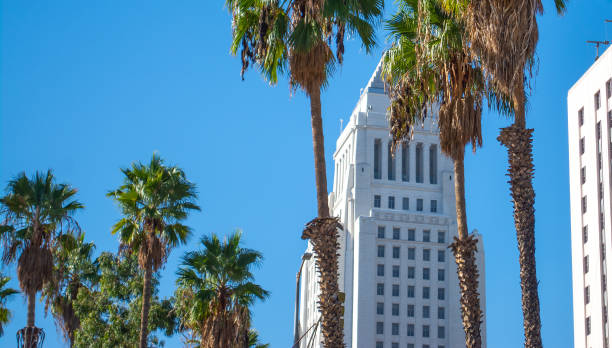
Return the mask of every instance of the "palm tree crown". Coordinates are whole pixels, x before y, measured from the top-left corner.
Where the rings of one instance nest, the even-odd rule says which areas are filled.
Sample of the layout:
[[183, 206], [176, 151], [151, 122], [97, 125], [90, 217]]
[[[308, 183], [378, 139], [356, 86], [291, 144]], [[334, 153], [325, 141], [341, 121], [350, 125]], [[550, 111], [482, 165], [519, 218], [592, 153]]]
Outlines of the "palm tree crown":
[[203, 347], [215, 347], [219, 346], [228, 347], [243, 347], [248, 340], [250, 325], [250, 318], [249, 307], [258, 299], [263, 300], [270, 294], [254, 282], [252, 268], [261, 264], [263, 257], [259, 252], [241, 247], [241, 234], [238, 230], [222, 241], [216, 235], [206, 236], [201, 239], [202, 250], [195, 251], [186, 253], [178, 273], [178, 305], [183, 327], [199, 335]]
[[84, 206], [74, 198], [77, 190], [65, 184], [57, 184], [51, 170], [45, 173], [37, 172], [32, 178], [28, 178], [25, 173], [21, 173], [9, 182], [6, 195], [0, 199], [0, 214], [5, 218], [0, 228], [1, 240], [3, 248], [2, 255], [2, 261], [7, 264], [17, 260], [18, 264], [17, 270], [20, 287], [28, 297], [28, 327], [34, 326], [35, 295], [51, 277], [53, 269], [52, 250], [57, 247], [57, 241], [63, 235], [80, 229], [73, 215]]
[[6, 306], [7, 300], [13, 295], [18, 293], [18, 291], [14, 289], [6, 287], [10, 279], [9, 277], [1, 276], [0, 274], [0, 338], [4, 333], [4, 325], [8, 323], [11, 318], [11, 314], [9, 310]]

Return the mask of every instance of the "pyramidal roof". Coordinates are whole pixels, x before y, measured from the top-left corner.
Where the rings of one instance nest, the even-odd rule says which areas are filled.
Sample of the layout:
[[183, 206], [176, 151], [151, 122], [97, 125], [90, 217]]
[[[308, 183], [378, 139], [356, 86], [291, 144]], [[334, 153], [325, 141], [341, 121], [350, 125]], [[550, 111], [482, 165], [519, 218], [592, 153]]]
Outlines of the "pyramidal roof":
[[382, 79], [382, 65], [383, 59], [381, 58], [374, 72], [368, 82], [365, 89], [364, 88], [364, 93], [378, 93], [385, 94], [385, 88], [384, 83]]

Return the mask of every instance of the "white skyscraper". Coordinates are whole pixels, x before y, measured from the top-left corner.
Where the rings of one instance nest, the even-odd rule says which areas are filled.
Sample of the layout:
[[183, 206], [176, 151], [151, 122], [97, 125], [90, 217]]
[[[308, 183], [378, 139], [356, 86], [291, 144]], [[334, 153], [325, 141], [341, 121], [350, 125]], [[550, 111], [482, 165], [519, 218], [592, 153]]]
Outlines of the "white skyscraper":
[[[441, 153], [437, 129], [433, 121], [429, 118], [422, 129], [417, 127], [413, 141], [400, 147], [393, 158], [389, 152], [390, 139], [386, 112], [389, 102], [381, 80], [379, 66], [364, 90], [349, 120], [337, 141], [334, 155], [335, 167], [333, 190], [329, 197], [330, 207], [333, 216], [338, 216], [344, 228], [340, 236], [339, 287], [346, 295], [344, 321], [345, 342], [347, 347], [368, 348], [465, 348], [464, 334], [460, 317], [459, 290], [454, 259], [448, 245], [457, 234], [454, 188], [453, 162]], [[302, 275], [300, 305], [300, 334], [305, 335], [300, 344], [301, 348], [321, 346], [320, 328], [316, 324], [320, 316], [316, 306], [319, 293], [314, 258], [305, 262]], [[482, 237], [478, 246], [477, 263], [480, 274], [484, 276]], [[483, 313], [485, 306], [484, 277], [480, 276], [480, 290]], [[486, 347], [486, 328], [483, 317], [482, 333], [483, 347]]]
[[611, 172], [610, 161], [612, 154], [611, 138], [612, 116], [611, 88], [612, 68], [612, 50], [608, 49], [568, 91], [568, 134], [569, 152], [572, 264], [573, 286], [574, 338], [576, 348], [592, 348], [609, 347], [609, 312], [606, 276], [611, 270], [606, 255], [610, 255], [612, 245], [611, 230]]

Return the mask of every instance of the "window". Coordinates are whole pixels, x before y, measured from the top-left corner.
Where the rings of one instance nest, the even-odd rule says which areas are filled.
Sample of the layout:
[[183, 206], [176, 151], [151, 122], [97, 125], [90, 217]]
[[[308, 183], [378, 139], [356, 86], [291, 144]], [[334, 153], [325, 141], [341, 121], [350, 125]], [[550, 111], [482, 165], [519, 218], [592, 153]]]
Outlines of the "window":
[[585, 140], [583, 136], [580, 140], [579, 146], [580, 150], [580, 154], [584, 154], [585, 150]]
[[423, 325], [422, 328], [422, 337], [425, 337], [426, 338], [430, 336], [429, 331], [429, 325]]
[[423, 211], [423, 199], [417, 199], [417, 211]]
[[585, 305], [586, 304], [590, 303], [590, 287], [588, 286], [586, 286], [584, 290], [585, 301]]
[[399, 266], [398, 265], [394, 265], [392, 269], [392, 277], [397, 278], [399, 278], [400, 270]]
[[612, 79], [609, 79], [606, 83], [606, 97], [609, 98], [612, 96]]
[[438, 281], [444, 281], [445, 279], [445, 270], [443, 269], [438, 269]]
[[443, 250], [438, 250], [438, 262], [445, 262], [445, 251]]
[[445, 232], [443, 231], [438, 231], [438, 243], [445, 243]]
[[408, 343], [407, 346], [407, 348], [415, 348], [414, 344], [412, 343]]
[[382, 146], [381, 139], [375, 139], [374, 144], [374, 179], [381, 179], [382, 177]]
[[416, 182], [419, 183], [423, 183], [423, 144], [421, 143], [417, 143], [416, 148]]
[[424, 230], [423, 233], [423, 240], [421, 241], [425, 242], [429, 242], [431, 241], [430, 238], [430, 231], [428, 230]]
[[438, 288], [438, 300], [444, 300], [445, 298], [445, 289], [443, 288]]
[[377, 286], [377, 295], [384, 295], [384, 283], [378, 283]]
[[598, 91], [594, 96], [594, 104], [595, 110], [597, 110], [599, 109], [601, 104], [600, 99], [600, 92]]
[[415, 277], [415, 267], [409, 266], [408, 269], [408, 279], [414, 279]]
[[392, 143], [391, 140], [388, 144], [388, 169], [387, 167], [388, 175], [388, 180], [393, 180], [393, 182], [396, 178], [396, 160], [393, 151], [392, 147]]
[[406, 142], [402, 142], [402, 165], [401, 169], [402, 173], [402, 181], [408, 182], [409, 180], [409, 146]]
[[425, 318], [425, 319], [430, 318], [430, 307], [428, 306], [423, 306], [422, 311], [422, 317]]
[[430, 249], [423, 249], [423, 261], [430, 261]]
[[430, 297], [430, 288], [428, 287], [423, 287], [422, 296], [423, 299], [429, 299]]
[[377, 341], [376, 344], [376, 348], [384, 348], [383, 342], [381, 341]]
[[413, 247], [409, 247], [408, 250], [408, 260], [415, 260], [415, 248]]
[[588, 273], [589, 269], [589, 262], [588, 255], [586, 256], [584, 256], [584, 273]]
[[602, 122], [598, 121], [596, 127], [596, 138], [599, 139], [601, 138], [601, 123]]
[[391, 348], [399, 348], [399, 343], [395, 342], [394, 343], [393, 341], [392, 346]]
[[587, 210], [587, 200], [585, 195], [583, 198], [582, 196], [582, 213], [584, 214]]
[[377, 308], [376, 310], [378, 315], [384, 315], [384, 303], [378, 302], [377, 304]]
[[412, 337], [414, 336], [414, 324], [408, 324], [407, 327], [407, 336]]
[[588, 226], [584, 226], [583, 229], [583, 243], [586, 243], [588, 240]]
[[586, 318], [585, 323], [585, 327], [586, 335], [590, 335], [591, 331], [591, 325], [590, 316]]
[[584, 122], [584, 110], [582, 107], [578, 112], [579, 126], [582, 126]]
[[399, 304], [392, 304], [392, 315], [395, 316], [399, 316]]
[[395, 197], [393, 196], [389, 196], [388, 199], [388, 209], [395, 209]]
[[393, 228], [393, 239], [395, 240], [399, 240], [400, 238], [400, 228]]
[[385, 237], [385, 227], [383, 226], [378, 226], [378, 238], [384, 239]]
[[431, 200], [430, 203], [430, 212], [435, 213], [437, 212], [437, 200]]
[[408, 232], [408, 241], [415, 241], [415, 230], [413, 229], [409, 229]]
[[380, 244], [377, 248], [377, 253], [378, 257], [384, 257], [385, 255], [385, 246], [381, 245]]
[[445, 319], [445, 311], [444, 307], [438, 307], [438, 319]]
[[409, 317], [413, 317], [415, 316], [414, 309], [414, 305], [412, 304], [408, 304], [407, 307], [407, 316]]
[[429, 176], [430, 184], [437, 184], [437, 145], [431, 145], [429, 151]]
[[408, 209], [409, 211], [409, 198], [407, 197], [403, 197], [402, 202], [402, 209], [407, 211]]
[[382, 322], [377, 322], [376, 325], [376, 333], [381, 335], [384, 334], [384, 323]]
[[392, 296], [396, 297], [399, 296], [399, 284], [393, 284], [392, 287]]
[[445, 331], [444, 326], [438, 326], [437, 331], [437, 337], [440, 339], [444, 339], [445, 337]]
[[381, 206], [381, 196], [379, 195], [375, 195], [374, 198], [374, 208], [380, 208]]
[[399, 324], [397, 323], [392, 323], [392, 335], [399, 335]]
[[410, 298], [414, 298], [415, 296], [415, 287], [410, 285], [409, 287], [408, 285], [407, 297]]
[[399, 259], [400, 257], [400, 247], [393, 247], [392, 251], [393, 255], [394, 260], [395, 259]]
[[377, 267], [377, 276], [384, 276], [384, 265], [382, 264], [378, 264]]
[[430, 269], [428, 268], [423, 268], [422, 272], [423, 280], [429, 280], [430, 278]]
[[586, 167], [582, 167], [581, 170], [581, 182], [583, 185], [586, 181]]

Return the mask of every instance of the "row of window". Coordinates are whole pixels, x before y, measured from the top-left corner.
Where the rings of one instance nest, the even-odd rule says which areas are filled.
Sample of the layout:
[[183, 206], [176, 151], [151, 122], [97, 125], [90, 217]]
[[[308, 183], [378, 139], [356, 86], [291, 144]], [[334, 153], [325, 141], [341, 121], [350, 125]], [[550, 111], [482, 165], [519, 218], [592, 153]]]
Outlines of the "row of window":
[[[421, 333], [421, 337], [426, 338], [430, 338], [430, 325], [421, 325], [422, 328]], [[384, 322], [376, 322], [376, 335], [384, 335]], [[399, 323], [391, 323], [391, 334], [395, 336], [399, 335], [400, 327]], [[407, 324], [407, 337], [415, 337], [415, 324]], [[437, 338], [441, 339], [445, 338], [445, 326], [437, 326]]]
[[[401, 235], [401, 229], [398, 227], [393, 227], [392, 232], [392, 240], [402, 240]], [[431, 242], [431, 230], [423, 230], [422, 232], [421, 241], [424, 242]], [[411, 228], [407, 229], [407, 236], [406, 240], [411, 241], [416, 241], [416, 230]], [[385, 226], [378, 226], [377, 234], [377, 238], [382, 239], [386, 239], [386, 230]], [[437, 243], [446, 243], [446, 231], [438, 231], [437, 238]]]
[[[387, 205], [387, 209], [396, 209], [396, 201], [395, 196], [388, 196]], [[380, 195], [374, 195], [374, 200], [373, 204], [374, 208], [382, 208], [382, 199]], [[408, 197], [402, 197], [402, 210], [409, 211], [410, 209], [410, 201]], [[424, 200], [419, 197], [416, 201], [416, 211], [424, 211]], [[437, 200], [430, 200], [430, 204], [429, 211], [433, 213], [438, 212]]]
[[[424, 183], [424, 147], [423, 143], [417, 143], [415, 150], [415, 183]], [[410, 182], [410, 156], [409, 145], [403, 142], [397, 152], [401, 152], [401, 176], [403, 182]], [[382, 139], [374, 139], [374, 179], [382, 179]], [[434, 144], [429, 146], [429, 184], [438, 184], [437, 175], [437, 145]], [[393, 153], [392, 148], [392, 143], [390, 140], [387, 145], [387, 180], [396, 181], [396, 158], [397, 153]]]
[[[416, 260], [416, 248], [412, 247], [408, 247], [407, 260]], [[422, 249], [422, 261], [431, 261], [431, 249]], [[392, 255], [393, 259], [400, 259], [400, 252], [401, 248], [398, 246], [392, 246]], [[385, 245], [377, 245], [377, 257], [381, 258], [385, 257]], [[437, 256], [438, 262], [445, 262], [445, 250], [437, 250]]]
[[[429, 299], [432, 297], [430, 296], [431, 288], [428, 286], [423, 286], [422, 289], [421, 295], [423, 299]], [[408, 285], [407, 290], [407, 298], [416, 298], [415, 294], [416, 288], [414, 285]], [[392, 284], [392, 297], [400, 297], [400, 284]], [[377, 295], [384, 296], [385, 290], [385, 283], [377, 283]], [[437, 300], [445, 300], [445, 288], [437, 288]]]
[[[600, 106], [601, 108], [601, 103], [600, 92], [599, 89], [594, 95], [594, 107], [595, 111], [599, 110]], [[609, 99], [612, 95], [612, 79], [609, 79], [606, 83], [606, 97]], [[580, 125], [581, 127], [584, 123], [584, 108], [581, 108], [578, 112], [579, 127]]]
[[[392, 278], [400, 278], [400, 265], [392, 265]], [[430, 275], [430, 268], [426, 267], [422, 269], [422, 280], [430, 280], [431, 276]], [[377, 276], [385, 276], [385, 264], [377, 264]], [[415, 279], [415, 267], [411, 266], [408, 266], [407, 279]], [[438, 269], [437, 277], [438, 281], [445, 281], [445, 269]]]
[[[376, 348], [384, 348], [384, 345], [382, 341], [377, 341], [376, 344]], [[391, 344], [391, 348], [399, 348], [399, 343], [395, 342], [392, 342]], [[407, 343], [407, 348], [415, 348], [415, 344], [413, 343]], [[433, 348], [428, 344], [424, 344], [420, 347], [423, 348]], [[436, 347], [440, 348], [444, 348], [444, 346], [443, 345], [439, 345]]]
[[[421, 310], [422, 318], [427, 319], [431, 318], [430, 306], [424, 305]], [[400, 304], [396, 303], [392, 303], [391, 312], [392, 316], [400, 316]], [[407, 304], [407, 317], [411, 318], [415, 317], [415, 304]], [[377, 302], [377, 315], [384, 315], [385, 309], [384, 302]], [[437, 319], [445, 319], [445, 307], [438, 307], [437, 315]]]

